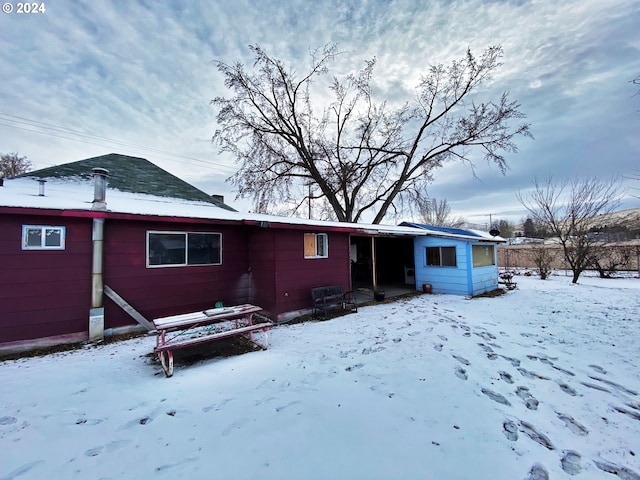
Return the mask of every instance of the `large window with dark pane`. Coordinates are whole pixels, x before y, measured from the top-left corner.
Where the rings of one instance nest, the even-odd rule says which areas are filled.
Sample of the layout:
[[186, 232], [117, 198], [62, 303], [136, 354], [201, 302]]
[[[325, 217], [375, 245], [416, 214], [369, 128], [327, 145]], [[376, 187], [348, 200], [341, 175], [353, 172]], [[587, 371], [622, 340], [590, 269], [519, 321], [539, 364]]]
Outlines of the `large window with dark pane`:
[[221, 233], [203, 232], [169, 232], [147, 231], [147, 267], [156, 267], [211, 265], [220, 265], [222, 261], [222, 237]]

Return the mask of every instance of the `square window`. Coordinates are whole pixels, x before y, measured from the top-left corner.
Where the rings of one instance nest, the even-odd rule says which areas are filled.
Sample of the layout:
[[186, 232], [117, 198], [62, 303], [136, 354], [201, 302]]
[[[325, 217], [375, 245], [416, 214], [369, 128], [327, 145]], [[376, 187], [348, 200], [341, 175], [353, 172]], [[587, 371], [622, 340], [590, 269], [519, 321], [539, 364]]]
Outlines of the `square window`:
[[491, 266], [496, 264], [495, 263], [494, 245], [473, 245], [472, 247], [473, 263], [473, 267]]
[[328, 236], [324, 233], [304, 233], [304, 258], [328, 258]]

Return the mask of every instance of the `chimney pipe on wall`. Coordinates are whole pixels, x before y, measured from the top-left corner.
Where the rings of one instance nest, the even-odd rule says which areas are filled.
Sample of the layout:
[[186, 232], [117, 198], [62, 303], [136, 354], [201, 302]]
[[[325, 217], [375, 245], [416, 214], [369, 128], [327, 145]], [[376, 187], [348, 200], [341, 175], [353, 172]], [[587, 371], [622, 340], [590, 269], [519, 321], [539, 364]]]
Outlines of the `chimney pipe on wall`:
[[106, 210], [106, 194], [107, 180], [109, 173], [107, 169], [97, 167], [92, 169], [94, 181], [94, 191], [93, 210]]
[[[93, 224], [92, 237], [93, 251], [92, 274], [91, 297], [91, 306], [89, 314], [89, 340], [93, 342], [98, 342], [104, 340], [104, 307], [103, 303], [104, 283], [103, 277], [104, 237], [104, 218], [93, 218]], [[106, 190], [108, 170], [101, 168], [92, 169], [94, 176], [94, 197], [92, 210], [106, 211]]]

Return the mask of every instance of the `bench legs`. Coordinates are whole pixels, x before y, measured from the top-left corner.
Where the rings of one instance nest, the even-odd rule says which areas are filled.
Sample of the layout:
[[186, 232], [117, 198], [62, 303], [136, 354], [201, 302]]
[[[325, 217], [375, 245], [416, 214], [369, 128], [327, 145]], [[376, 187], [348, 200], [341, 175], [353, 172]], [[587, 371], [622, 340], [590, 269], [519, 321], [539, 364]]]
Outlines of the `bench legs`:
[[[170, 349], [163, 351], [159, 351], [157, 354], [160, 361], [162, 367], [167, 377], [171, 377], [173, 374], [173, 355]], [[156, 338], [156, 347], [160, 346], [165, 345], [165, 335], [166, 333], [163, 329], [160, 334]]]
[[171, 377], [173, 374], [173, 356], [172, 351], [168, 350], [166, 351], [162, 351], [158, 352], [158, 357], [160, 361], [162, 367], [167, 377]]
[[268, 336], [267, 329], [266, 328], [257, 330], [250, 332], [246, 337], [249, 341], [256, 345], [264, 350], [268, 350]]

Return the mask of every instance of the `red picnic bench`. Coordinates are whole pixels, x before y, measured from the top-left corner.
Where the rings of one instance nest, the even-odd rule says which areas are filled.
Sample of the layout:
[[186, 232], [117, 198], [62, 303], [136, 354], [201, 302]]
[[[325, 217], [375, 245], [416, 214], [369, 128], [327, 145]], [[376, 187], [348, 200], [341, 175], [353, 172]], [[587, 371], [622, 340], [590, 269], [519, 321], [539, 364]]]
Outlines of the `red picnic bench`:
[[[229, 307], [215, 308], [202, 311], [164, 317], [154, 319], [153, 323], [157, 332], [155, 354], [157, 354], [163, 369], [167, 377], [171, 377], [173, 373], [173, 350], [240, 335], [244, 336], [253, 343], [264, 349], [268, 348], [267, 328], [274, 325], [269, 321], [262, 321], [254, 324], [254, 314], [263, 310], [261, 307], [248, 304]], [[262, 342], [257, 341], [252, 334], [262, 330], [263, 338]]]

